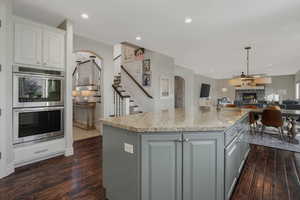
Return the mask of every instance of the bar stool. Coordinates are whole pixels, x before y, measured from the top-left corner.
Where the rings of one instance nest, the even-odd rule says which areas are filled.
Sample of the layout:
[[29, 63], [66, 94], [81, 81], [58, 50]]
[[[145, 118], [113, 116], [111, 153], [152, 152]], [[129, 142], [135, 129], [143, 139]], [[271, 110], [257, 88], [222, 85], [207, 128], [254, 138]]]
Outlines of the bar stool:
[[[257, 128], [258, 126], [259, 115], [258, 115], [253, 112], [249, 112], [249, 122], [250, 130], [252, 133], [256, 133]], [[241, 107], [244, 109], [258, 109], [258, 107], [254, 105], [246, 105]]]
[[289, 118], [287, 118], [287, 131], [288, 129], [287, 135], [290, 143], [292, 143], [294, 140], [297, 133], [296, 132], [296, 120], [291, 117]]
[[281, 139], [284, 140], [284, 136], [283, 127], [284, 124], [282, 114], [280, 110], [272, 108], [272, 109], [267, 108], [267, 109], [264, 110], [262, 114], [262, 118], [261, 122], [262, 124], [261, 133], [262, 135], [266, 127], [273, 127], [278, 129]]
[[230, 108], [235, 108], [238, 107], [234, 104], [226, 104], [225, 107]]

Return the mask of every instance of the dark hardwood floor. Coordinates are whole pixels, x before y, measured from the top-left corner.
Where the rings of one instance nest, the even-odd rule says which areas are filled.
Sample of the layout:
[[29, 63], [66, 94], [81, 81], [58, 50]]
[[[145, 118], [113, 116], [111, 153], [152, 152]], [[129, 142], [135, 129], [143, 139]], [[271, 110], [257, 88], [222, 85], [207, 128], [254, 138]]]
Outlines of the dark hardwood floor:
[[232, 200], [300, 200], [300, 184], [299, 180], [300, 158], [300, 154], [266, 147], [253, 145], [251, 147], [251, 151], [246, 162], [243, 170], [231, 199]]
[[1, 180], [0, 181], [0, 200], [67, 200], [71, 199], [82, 200], [95, 200], [93, 199], [104, 200], [104, 191], [102, 185], [102, 142], [100, 137], [75, 142], [74, 146], [75, 156], [67, 157], [62, 156], [51, 159], [23, 167], [17, 169], [15, 173]]
[[[74, 147], [75, 151], [75, 155], [71, 157], [67, 157], [62, 156], [19, 168], [16, 171], [13, 175], [0, 180], [0, 200], [67, 200], [71, 199], [82, 200], [104, 200], [104, 190], [102, 186], [102, 142], [101, 137], [96, 137], [91, 139], [75, 142]], [[248, 158], [241, 176], [232, 197], [232, 200], [300, 200], [300, 184], [297, 175], [297, 166], [300, 167], [300, 155], [289, 152], [258, 146], [252, 146], [252, 150]]]

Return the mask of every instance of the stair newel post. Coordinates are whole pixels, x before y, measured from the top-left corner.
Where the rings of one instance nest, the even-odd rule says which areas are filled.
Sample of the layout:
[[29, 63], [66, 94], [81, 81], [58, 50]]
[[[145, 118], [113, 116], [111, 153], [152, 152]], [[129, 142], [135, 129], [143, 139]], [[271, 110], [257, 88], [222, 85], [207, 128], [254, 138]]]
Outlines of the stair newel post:
[[121, 107], [121, 114], [123, 117], [124, 113], [124, 98], [122, 98]]
[[120, 95], [116, 94], [116, 116], [119, 116], [118, 111], [118, 106], [119, 96]]
[[115, 90], [113, 94], [114, 98], [114, 116], [116, 116], [116, 94]]
[[118, 116], [121, 116], [120, 108], [120, 104], [121, 98], [122, 97], [118, 96]]

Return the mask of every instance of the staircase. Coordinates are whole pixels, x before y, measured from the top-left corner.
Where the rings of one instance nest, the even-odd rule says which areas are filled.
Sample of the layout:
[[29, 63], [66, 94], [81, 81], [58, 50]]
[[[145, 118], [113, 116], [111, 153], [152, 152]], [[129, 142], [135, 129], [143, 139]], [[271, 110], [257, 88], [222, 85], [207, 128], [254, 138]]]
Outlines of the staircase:
[[114, 99], [114, 113], [110, 116], [112, 117], [135, 114], [142, 113], [139, 106], [136, 104], [134, 100], [130, 95], [124, 88], [121, 83], [121, 77], [120, 73], [114, 77], [113, 84], [112, 84]]

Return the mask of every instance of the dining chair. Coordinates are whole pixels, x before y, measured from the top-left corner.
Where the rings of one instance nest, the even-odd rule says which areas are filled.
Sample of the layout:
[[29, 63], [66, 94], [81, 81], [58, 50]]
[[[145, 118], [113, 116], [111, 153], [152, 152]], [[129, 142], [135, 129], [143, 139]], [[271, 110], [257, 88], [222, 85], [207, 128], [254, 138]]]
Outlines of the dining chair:
[[264, 110], [263, 110], [261, 122], [262, 124], [261, 132], [262, 136], [266, 127], [273, 127], [278, 129], [281, 139], [284, 140], [284, 134], [283, 127], [284, 123], [281, 111], [276, 109], [266, 109]]
[[273, 105], [274, 106], [269, 106], [265, 109], [272, 110], [279, 110], [280, 112], [281, 108], [279, 106]]

